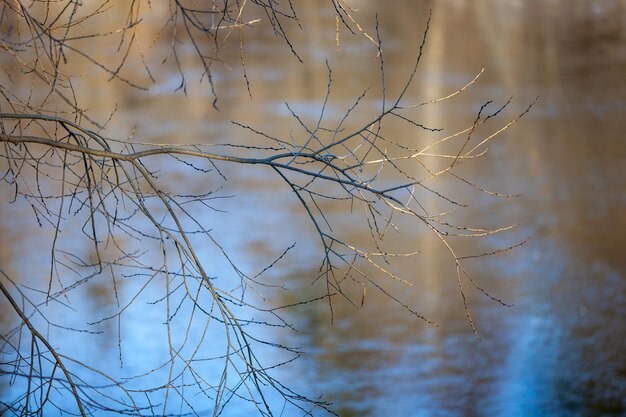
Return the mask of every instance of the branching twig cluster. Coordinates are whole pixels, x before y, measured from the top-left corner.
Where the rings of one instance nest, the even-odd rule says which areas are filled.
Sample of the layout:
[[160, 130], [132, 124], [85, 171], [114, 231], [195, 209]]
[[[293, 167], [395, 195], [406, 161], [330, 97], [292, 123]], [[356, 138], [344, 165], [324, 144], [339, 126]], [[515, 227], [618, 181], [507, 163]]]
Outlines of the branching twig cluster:
[[[455, 264], [459, 289], [470, 324], [476, 332], [462, 283], [467, 282], [502, 305], [470, 276], [461, 262], [473, 256], [458, 256], [449, 240], [453, 236], [484, 236], [507, 230], [512, 226], [493, 229], [455, 225], [446, 213], [431, 213], [421, 199], [425, 193], [454, 208], [466, 206], [434, 188], [435, 179], [448, 178], [495, 196], [457, 173], [458, 166], [484, 156], [487, 144], [526, 113], [527, 109], [507, 123], [482, 134], [511, 101], [491, 110], [490, 102], [481, 107], [471, 125], [453, 134], [444, 135], [438, 127], [426, 126], [415, 120], [415, 109], [454, 98], [475, 82], [479, 75], [454, 93], [418, 104], [406, 104], [426, 45], [427, 26], [406, 82], [393, 98], [386, 89], [384, 54], [380, 37], [367, 35], [352, 16], [353, 11], [341, 0], [333, 0], [338, 21], [368, 37], [377, 48], [382, 95], [380, 112], [357, 129], [348, 122], [359, 113], [368, 91], [363, 92], [332, 127], [327, 114], [333, 88], [332, 70], [328, 66], [328, 86], [318, 119], [309, 124], [287, 105], [301, 133], [297, 139], [275, 136], [239, 122], [232, 122], [255, 135], [257, 142], [241, 148], [230, 145], [159, 146], [109, 139], [102, 134], [102, 125], [90, 119], [74, 97], [73, 77], [62, 71], [68, 54], [79, 55], [117, 79], [140, 89], [144, 86], [123, 74], [133, 53], [146, 63], [138, 41], [144, 8], [158, 6], [136, 0], [128, 3], [125, 24], [109, 33], [75, 35], [74, 28], [108, 12], [107, 1], [85, 12], [80, 2], [35, 2], [31, 7], [14, 0], [3, 2], [3, 50], [34, 84], [47, 85], [46, 93], [21, 96], [4, 87], [0, 128], [2, 181], [31, 207], [40, 225], [53, 231], [50, 255], [51, 263], [45, 291], [31, 293], [0, 268], [0, 290], [19, 318], [19, 325], [2, 335], [2, 371], [25, 383], [23, 393], [2, 405], [16, 415], [42, 414], [47, 407], [65, 408], [56, 394], [69, 391], [81, 416], [100, 411], [137, 415], [170, 415], [174, 396], [192, 413], [201, 414], [196, 396], [217, 416], [230, 402], [247, 401], [263, 415], [272, 415], [273, 406], [269, 391], [306, 414], [313, 405], [330, 411], [328, 403], [302, 396], [281, 383], [272, 370], [299, 357], [300, 350], [273, 342], [265, 330], [274, 327], [290, 328], [281, 311], [314, 301], [327, 300], [332, 315], [334, 298], [342, 297], [356, 306], [363, 305], [367, 287], [376, 288], [423, 321], [433, 323], [386, 287], [385, 279], [411, 284], [393, 270], [394, 259], [415, 256], [418, 252], [397, 253], [386, 249], [385, 236], [410, 221], [436, 236]], [[248, 294], [264, 287], [283, 291], [263, 280], [263, 275], [288, 256], [291, 246], [258, 273], [245, 273], [211, 231], [210, 226], [196, 216], [192, 206], [216, 211], [215, 200], [225, 197], [216, 189], [190, 195], [171, 192], [155, 167], [159, 164], [190, 168], [199, 181], [223, 177], [219, 166], [237, 164], [266, 168], [292, 192], [315, 230], [324, 254], [317, 278], [326, 284], [325, 294], [287, 306], [267, 308]], [[121, 321], [155, 284], [164, 287], [162, 298], [152, 301], [165, 309], [168, 357], [159, 365], [140, 375], [118, 377], [99, 366], [60, 353], [37, 325], [56, 326], [40, 309], [51, 303], [65, 303], [85, 284], [102, 276], [109, 276], [117, 298], [115, 312], [87, 325], [95, 328], [106, 322], [117, 323], [120, 364], [123, 360]], [[179, 0], [169, 2], [169, 18], [157, 36], [171, 36], [170, 55], [176, 63], [185, 90], [185, 72], [178, 57], [180, 45], [192, 46], [216, 97], [210, 66], [219, 59], [216, 53], [230, 34], [256, 22], [246, 18], [247, 7], [258, 7], [297, 57], [281, 21], [298, 18], [290, 1], [285, 11], [274, 1], [234, 1], [208, 2], [203, 6]], [[371, 247], [364, 247], [343, 237], [323, 208], [328, 200], [345, 202], [354, 211], [361, 210], [371, 237]], [[95, 60], [80, 44], [87, 39], [117, 36], [121, 60], [113, 65]], [[63, 246], [61, 237], [69, 218], [81, 222], [80, 231], [93, 248], [92, 256], [82, 257]], [[428, 146], [410, 147], [403, 140], [385, 135], [384, 123], [400, 123], [417, 133], [434, 137]], [[231, 278], [211, 275], [207, 257], [199, 252], [199, 241], [229, 265]], [[222, 341], [223, 355], [207, 358], [202, 353], [209, 339]], [[344, 289], [348, 282], [364, 287], [358, 300]], [[140, 282], [129, 298], [118, 294], [118, 287]], [[278, 350], [282, 359], [273, 361], [257, 352], [263, 349]], [[198, 369], [203, 363], [219, 364], [209, 376]]]

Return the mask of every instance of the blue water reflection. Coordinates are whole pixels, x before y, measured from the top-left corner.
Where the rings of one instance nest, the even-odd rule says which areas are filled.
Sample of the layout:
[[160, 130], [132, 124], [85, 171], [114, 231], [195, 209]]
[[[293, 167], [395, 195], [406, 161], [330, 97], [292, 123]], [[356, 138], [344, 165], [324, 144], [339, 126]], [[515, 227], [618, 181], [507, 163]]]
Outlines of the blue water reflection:
[[[264, 335], [281, 344], [302, 347], [304, 356], [273, 373], [297, 392], [330, 401], [340, 416], [626, 416], [626, 185], [625, 109], [626, 35], [623, 29], [625, 2], [550, 2], [545, 4], [491, 1], [433, 2], [434, 20], [418, 88], [413, 93], [418, 103], [454, 91], [485, 67], [487, 73], [468, 93], [452, 103], [421, 113], [427, 123], [453, 129], [468, 124], [485, 100], [516, 96], [513, 110], [500, 119], [505, 122], [540, 95], [540, 102], [522, 121], [491, 146], [484, 166], [464, 171], [468, 178], [490, 190], [522, 196], [498, 200], [456, 183], [445, 190], [473, 204], [457, 218], [464, 224], [497, 225], [520, 224], [513, 232], [478, 242], [463, 240], [455, 242], [461, 253], [481, 253], [531, 239], [524, 245], [501, 255], [470, 261], [471, 273], [481, 286], [513, 307], [505, 307], [468, 286], [468, 302], [481, 339], [477, 340], [466, 317], [450, 257], [436, 243], [417, 233], [401, 237], [401, 245], [424, 251], [404, 272], [414, 286], [389, 284], [389, 288], [438, 325], [423, 322], [372, 289], [361, 309], [337, 299], [332, 325], [328, 303], [324, 300], [285, 310], [285, 317], [299, 332], [263, 329]], [[329, 58], [338, 84], [327, 110], [335, 119], [367, 87], [377, 82], [377, 68], [358, 38], [343, 38], [343, 49], [354, 61], [335, 54], [334, 21], [319, 23], [317, 15], [329, 12], [306, 6], [303, 24], [312, 19], [326, 36], [318, 40], [298, 31], [294, 36], [310, 59], [304, 68], [282, 56], [279, 43], [268, 31], [249, 46], [246, 66], [253, 81], [252, 100], [235, 72], [216, 73], [216, 80], [223, 83], [219, 114], [211, 109], [207, 92], [173, 93], [178, 81], [173, 74], [140, 100], [130, 91], [127, 102], [142, 105], [121, 115], [117, 130], [125, 133], [134, 125], [141, 140], [159, 142], [246, 143], [250, 138], [222, 119], [234, 119], [264, 131], [288, 133], [294, 128], [285, 100], [304, 118], [315, 119], [319, 114], [327, 77], [325, 65], [315, 60]], [[313, 231], [292, 194], [269, 172], [223, 167], [228, 183], [215, 205], [218, 210], [197, 211], [238, 266], [247, 271], [259, 271], [291, 244], [297, 242], [290, 258], [268, 272], [269, 279], [291, 290], [269, 300], [270, 305], [288, 304], [324, 294], [323, 284], [315, 281], [321, 252]], [[157, 369], [169, 356], [162, 304], [163, 282], [148, 286], [140, 303], [127, 311], [119, 331], [115, 319], [87, 327], [84, 318], [114, 314], [119, 308], [110, 284], [103, 278], [82, 288], [69, 307], [55, 304], [45, 308], [50, 317], [68, 317], [67, 326], [107, 332], [84, 339], [84, 334], [57, 330], [62, 349], [85, 361], [96, 359], [113, 375], [123, 378]], [[28, 209], [18, 203], [0, 211], [1, 261], [22, 274], [21, 284], [34, 286], [48, 266], [37, 254], [49, 251], [43, 231], [28, 229]], [[386, 54], [390, 90], [398, 86], [414, 58], [403, 45], [420, 36], [426, 5], [404, 1], [378, 15], [389, 41]], [[195, 368], [211, 376], [222, 372], [218, 365], [206, 359], [223, 353], [224, 335], [216, 331], [203, 344]], [[227, 260], [215, 257], [211, 247], [198, 240], [199, 256], [207, 261], [207, 274], [236, 283]], [[352, 227], [350, 213], [330, 203], [327, 212], [354, 241], [367, 241], [370, 232]], [[165, 366], [130, 384], [158, 386], [169, 378]], [[1, 400], [10, 402], [23, 391], [23, 382], [9, 387], [6, 376], [0, 377]], [[221, 415], [234, 417], [254, 415], [255, 407], [242, 401]], [[180, 166], [173, 174], [172, 188], [182, 183], [193, 189], [189, 169]], [[258, 354], [273, 364], [288, 359], [271, 347], [258, 346]], [[140, 289], [144, 281], [130, 279], [120, 291], [128, 297]], [[380, 99], [375, 90], [363, 105], [367, 116], [377, 109]], [[203, 339], [204, 322], [198, 318], [188, 335], [193, 340]], [[364, 19], [374, 19], [373, 2], [362, 2]], [[195, 412], [207, 416], [211, 405], [201, 402]], [[124, 365], [121, 369], [117, 331], [121, 332]], [[409, 144], [432, 138], [401, 136]], [[167, 125], [155, 124], [166, 115], [175, 115]], [[269, 396], [269, 400], [281, 411], [281, 398]], [[0, 189], [2, 199], [8, 200], [12, 190]], [[70, 242], [67, 248], [79, 252], [87, 250]], [[172, 332], [180, 344], [184, 333]], [[288, 408], [283, 415], [301, 415]], [[4, 303], [1, 316], [9, 317]]]

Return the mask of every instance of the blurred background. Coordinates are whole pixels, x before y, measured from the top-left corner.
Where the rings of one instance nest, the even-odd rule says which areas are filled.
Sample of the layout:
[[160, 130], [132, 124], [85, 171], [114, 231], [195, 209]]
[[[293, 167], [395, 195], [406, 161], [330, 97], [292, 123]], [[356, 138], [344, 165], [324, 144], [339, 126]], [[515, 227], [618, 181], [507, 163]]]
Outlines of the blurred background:
[[[416, 117], [426, 125], [445, 128], [444, 134], [471, 125], [481, 104], [489, 100], [502, 104], [513, 96], [511, 107], [499, 117], [502, 124], [514, 118], [539, 96], [532, 110], [494, 142], [481, 162], [462, 167], [463, 176], [487, 189], [520, 197], [500, 199], [442, 182], [443, 190], [471, 203], [456, 216], [461, 224], [498, 225], [518, 224], [514, 230], [482, 241], [458, 240], [459, 253], [479, 253], [530, 239], [526, 244], [498, 256], [468, 260], [468, 268], [480, 285], [513, 307], [505, 307], [469, 288], [467, 297], [481, 340], [477, 340], [467, 320], [450, 256], [428, 235], [403, 236], [400, 246], [422, 251], [418, 260], [401, 273], [414, 285], [394, 287], [404, 300], [438, 326], [431, 325], [409, 315], [400, 306], [372, 290], [361, 309], [339, 302], [332, 325], [326, 303], [307, 304], [286, 312], [287, 319], [297, 324], [298, 334], [275, 333], [280, 341], [301, 346], [307, 355], [281, 371], [285, 383], [311, 396], [323, 395], [341, 416], [626, 416], [626, 70], [626, 0], [509, 0], [393, 1], [353, 0], [354, 16], [367, 33], [373, 34], [378, 15], [389, 97], [393, 97], [410, 73], [430, 10], [432, 15], [424, 56], [406, 104], [414, 104], [444, 96], [462, 87], [484, 68], [478, 81], [455, 99], [420, 109]], [[286, 31], [303, 64], [263, 21], [245, 33], [245, 65], [251, 91], [250, 98], [239, 62], [239, 40], [224, 45], [220, 56], [228, 65], [214, 66], [218, 111], [214, 110], [209, 87], [193, 87], [201, 73], [189, 54], [187, 96], [179, 90], [180, 76], [171, 62], [164, 65], [148, 93], [132, 89], [80, 61], [72, 71], [85, 74], [75, 87], [80, 101], [103, 120], [117, 107], [106, 135], [158, 143], [252, 143], [255, 137], [228, 122], [234, 120], [272, 134], [288, 135], [295, 127], [284, 101], [308, 119], [319, 114], [327, 85], [326, 59], [334, 72], [329, 117], [338, 119], [367, 86], [375, 86], [351, 124], [361, 126], [380, 106], [378, 50], [362, 36], [341, 30], [337, 47], [334, 10], [328, 1], [294, 2], [302, 27], [287, 23]], [[221, 205], [230, 212], [214, 224], [215, 233], [238, 261], [254, 269], [297, 240], [296, 255], [272, 271], [285, 285], [314, 296], [320, 292], [313, 283], [321, 252], [297, 202], [278, 180], [249, 169], [225, 170], [230, 180], [225, 193], [238, 196]], [[20, 204], [0, 206], [0, 261], [4, 269], [29, 281], [50, 266], [37, 255], [49, 250], [30, 214]], [[147, 317], [130, 315], [126, 322], [127, 363], [164, 352], [152, 341], [138, 335]], [[114, 299], [108, 286], [91, 288], [84, 309], [102, 309]], [[407, 144], [434, 142], [436, 135], [416, 137], [387, 125], [387, 133]], [[369, 231], [361, 225], [343, 225], [351, 242], [369, 238]], [[117, 343], [98, 345], [103, 357], [117, 357]], [[0, 185], [1, 200], [10, 201], [13, 190]], [[329, 204], [329, 215], [341, 220], [342, 213]], [[247, 415], [242, 410], [227, 409], [225, 416]], [[125, 67], [131, 77], [144, 68]], [[9, 326], [8, 314], [2, 314], [2, 326]], [[153, 54], [168, 47], [157, 43]], [[289, 297], [274, 302], [289, 304]]]

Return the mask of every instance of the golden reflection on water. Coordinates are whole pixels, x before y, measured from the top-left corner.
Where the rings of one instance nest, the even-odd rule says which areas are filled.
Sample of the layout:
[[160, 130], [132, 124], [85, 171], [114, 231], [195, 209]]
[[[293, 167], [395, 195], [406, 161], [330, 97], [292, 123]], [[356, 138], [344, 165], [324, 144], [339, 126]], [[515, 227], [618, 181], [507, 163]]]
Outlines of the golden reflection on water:
[[[620, 397], [626, 390], [626, 284], [626, 176], [626, 146], [622, 138], [626, 127], [626, 1], [501, 2], [495, 1], [397, 2], [390, 8], [360, 0], [358, 17], [372, 34], [375, 12], [379, 14], [389, 94], [397, 92], [411, 68], [429, 7], [434, 13], [418, 85], [409, 95], [418, 103], [453, 92], [485, 68], [481, 80], [466, 93], [445, 104], [429, 106], [419, 115], [423, 124], [452, 130], [470, 125], [481, 103], [492, 98], [500, 103], [515, 95], [514, 108], [501, 120], [507, 120], [539, 96], [538, 104], [522, 121], [491, 146], [485, 160], [462, 171], [468, 178], [491, 190], [523, 196], [504, 200], [477, 196], [458, 184], [442, 184], [446, 191], [470, 199], [472, 206], [456, 215], [460, 224], [496, 225], [519, 224], [519, 228], [500, 239], [481, 241], [456, 240], [459, 253], [480, 253], [532, 238], [525, 246], [498, 257], [471, 261], [472, 275], [495, 296], [516, 307], [506, 308], [469, 289], [467, 298], [483, 341], [477, 343], [465, 316], [452, 262], [435, 239], [423, 233], [405, 234], [396, 244], [422, 251], [402, 272], [412, 287], [389, 282], [387, 288], [439, 326], [432, 326], [412, 316], [371, 287], [361, 309], [339, 299], [334, 302], [335, 323], [331, 325], [327, 304], [319, 303], [295, 309], [289, 314], [302, 329], [298, 339], [310, 352], [300, 366], [309, 367], [307, 383], [336, 403], [343, 415], [623, 415], [626, 405]], [[251, 99], [242, 76], [236, 39], [222, 47], [221, 56], [231, 67], [215, 66], [219, 111], [214, 111], [209, 86], [174, 92], [180, 80], [169, 62], [148, 93], [134, 90], [81, 62], [68, 69], [76, 73], [87, 71], [77, 88], [80, 101], [103, 120], [117, 107], [108, 135], [127, 138], [132, 130], [137, 141], [172, 143], [246, 143], [251, 137], [227, 121], [235, 120], [278, 135], [296, 128], [282, 102], [287, 101], [311, 119], [319, 110], [327, 85], [326, 58], [334, 78], [330, 107], [342, 112], [370, 84], [373, 89], [362, 119], [375, 113], [380, 93], [375, 47], [357, 36], [341, 33], [339, 53], [335, 45], [335, 23], [324, 2], [301, 2], [302, 30], [289, 26], [290, 35], [305, 63], [301, 65], [264, 25], [246, 32], [246, 69], [251, 81]], [[311, 232], [289, 194], [271, 204], [263, 193], [273, 192], [280, 184], [251, 170], [225, 171], [234, 178], [232, 194], [252, 195], [275, 211], [286, 211], [287, 217], [265, 220], [252, 217], [246, 220], [279, 241], [277, 245], [246, 236], [246, 226], [238, 226], [237, 247], [258, 263], [301, 231]], [[37, 231], [14, 230], [8, 223], [18, 212], [4, 205], [0, 207], [0, 259], [4, 268], [17, 272]], [[283, 279], [303, 293], [314, 295], [319, 288], [308, 285], [316, 274], [308, 253], [298, 252], [306, 260], [285, 268]], [[412, 137], [391, 125], [385, 128], [411, 145], [431, 143], [433, 136]], [[192, 84], [199, 78], [198, 65], [190, 56], [182, 56]], [[345, 227], [341, 230], [353, 241], [366, 241], [368, 230]], [[103, 287], [93, 287], [95, 304], [112, 300]], [[124, 68], [129, 79], [146, 79], [139, 65]], [[269, 233], [284, 222], [293, 222], [285, 236]], [[166, 46], [158, 43], [151, 52], [155, 63]], [[348, 289], [355, 300], [360, 300], [360, 286]], [[338, 219], [344, 208], [327, 206]], [[7, 201], [12, 191], [3, 187], [2, 200]], [[431, 195], [426, 204], [439, 204]]]

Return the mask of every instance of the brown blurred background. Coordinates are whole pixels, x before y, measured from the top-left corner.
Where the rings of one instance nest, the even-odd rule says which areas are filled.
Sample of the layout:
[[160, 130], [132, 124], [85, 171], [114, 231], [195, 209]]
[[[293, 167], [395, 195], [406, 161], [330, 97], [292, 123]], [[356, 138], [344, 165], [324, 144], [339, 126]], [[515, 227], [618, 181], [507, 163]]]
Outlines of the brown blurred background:
[[[378, 14], [390, 97], [396, 93], [410, 72], [429, 10], [433, 16], [417, 85], [410, 90], [407, 101], [422, 102], [454, 92], [485, 68], [477, 83], [454, 100], [420, 110], [419, 120], [449, 132], [471, 124], [481, 104], [489, 99], [501, 104], [513, 95], [512, 106], [499, 119], [505, 123], [539, 97], [531, 112], [492, 144], [482, 163], [463, 168], [463, 175], [487, 189], [522, 196], [503, 200], [475, 194], [457, 185], [445, 190], [470, 200], [471, 206], [456, 218], [468, 224], [493, 225], [519, 224], [514, 231], [479, 243], [467, 240], [456, 242], [463, 253], [508, 246], [530, 237], [528, 243], [505, 254], [471, 261], [469, 269], [482, 286], [514, 307], [506, 308], [470, 289], [469, 301], [482, 341], [477, 341], [468, 324], [449, 257], [425, 235], [403, 236], [402, 246], [422, 250], [419, 261], [402, 271], [415, 285], [396, 288], [414, 308], [439, 324], [438, 328], [411, 317], [396, 304], [373, 293], [361, 310], [339, 303], [331, 326], [326, 304], [310, 304], [287, 314], [300, 328], [299, 336], [277, 335], [302, 346], [308, 354], [285, 373], [286, 382], [311, 394], [323, 393], [342, 416], [626, 416], [626, 70], [626, 0], [598, 0], [506, 1], [502, 0], [394, 1], [353, 0], [354, 16], [370, 34]], [[78, 60], [72, 72], [86, 72], [76, 87], [80, 102], [103, 121], [118, 107], [106, 135], [123, 139], [133, 132], [136, 141], [174, 143], [249, 143], [256, 138], [229, 123], [232, 119], [274, 134], [288, 134], [295, 124], [282, 103], [286, 101], [307, 118], [316, 118], [328, 83], [324, 59], [328, 59], [334, 79], [329, 118], [337, 117], [370, 84], [373, 92], [351, 124], [358, 126], [375, 112], [380, 101], [377, 49], [363, 37], [340, 31], [340, 48], [336, 48], [334, 11], [325, 0], [295, 3], [303, 28], [287, 24], [289, 37], [304, 63], [299, 62], [263, 22], [245, 33], [245, 62], [253, 97], [249, 97], [239, 64], [238, 40], [226, 43], [220, 54], [227, 65], [214, 65], [219, 111], [214, 110], [208, 85], [196, 86], [201, 73], [190, 52], [186, 64], [189, 87], [186, 95], [175, 90], [181, 80], [170, 61], [160, 68], [148, 93], [132, 89]], [[311, 230], [297, 209], [298, 205], [278, 181], [249, 170], [226, 171], [232, 176], [228, 193], [241, 196], [230, 206], [229, 221], [215, 224], [215, 231], [240, 260], [256, 265]], [[6, 271], [46, 269], [49, 264], [35, 262], [32, 248], [46, 248], [27, 213], [14, 205], [0, 205], [0, 261]], [[284, 283], [314, 293], [318, 250], [312, 238], [304, 240], [290, 264], [278, 270]], [[433, 141], [432, 137], [414, 137], [389, 125], [386, 131], [408, 143]], [[345, 231], [353, 241], [370, 237], [368, 232], [355, 226]], [[146, 80], [141, 66], [128, 66], [125, 74], [132, 79]], [[147, 58], [159, 62], [167, 45], [155, 44]], [[112, 299], [106, 288], [92, 292], [96, 304]], [[2, 185], [0, 191], [3, 202], [12, 199], [12, 190]], [[276, 215], [258, 218], [259, 207]]]

